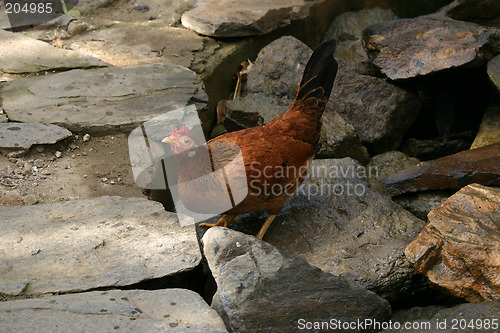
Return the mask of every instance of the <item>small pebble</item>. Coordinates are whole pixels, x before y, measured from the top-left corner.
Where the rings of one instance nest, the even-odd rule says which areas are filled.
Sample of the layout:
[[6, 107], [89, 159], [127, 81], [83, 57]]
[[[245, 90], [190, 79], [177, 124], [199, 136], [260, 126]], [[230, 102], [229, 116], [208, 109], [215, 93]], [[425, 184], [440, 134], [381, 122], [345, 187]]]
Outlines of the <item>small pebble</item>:
[[87, 178], [89, 176], [85, 174], [84, 173], [83, 178]]
[[76, 157], [75, 153], [74, 155], [73, 153], [71, 156], [72, 159], [75, 159]]
[[89, 134], [85, 134], [83, 137], [83, 142], [87, 142], [90, 141], [90, 135]]
[[104, 178], [102, 178], [102, 182], [107, 182], [108, 180], [106, 177]]
[[45, 163], [44, 161], [40, 159], [36, 159], [34, 162], [34, 166], [38, 168], [40, 168], [44, 167]]
[[115, 181], [110, 181], [111, 186], [112, 185], [115, 185], [116, 184]]
[[25, 196], [24, 200], [27, 205], [33, 205], [37, 203], [38, 202], [37, 198], [33, 195], [28, 195], [26, 196]]
[[149, 11], [150, 9], [150, 7], [148, 5], [140, 3], [136, 3], [134, 6], [134, 9], [141, 11]]
[[62, 155], [63, 154], [59, 151], [57, 151], [56, 150], [55, 155], [56, 158], [60, 158]]
[[70, 144], [69, 148], [72, 150], [74, 150], [80, 147], [78, 147], [78, 146], [72, 143], [73, 144]]

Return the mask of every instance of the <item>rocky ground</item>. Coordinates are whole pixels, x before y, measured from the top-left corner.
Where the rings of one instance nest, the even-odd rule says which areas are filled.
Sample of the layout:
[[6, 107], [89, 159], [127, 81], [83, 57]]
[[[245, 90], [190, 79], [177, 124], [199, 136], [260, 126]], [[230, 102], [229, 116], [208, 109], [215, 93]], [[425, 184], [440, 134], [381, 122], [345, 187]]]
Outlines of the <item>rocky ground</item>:
[[[273, 3], [202, 1], [175, 1], [81, 0], [77, 6], [82, 16], [64, 15], [35, 27], [23, 26], [13, 32], [0, 2], [0, 320], [7, 331], [123, 331], [233, 332], [326, 330], [333, 323], [371, 319], [373, 323], [347, 331], [451, 331], [454, 321], [463, 332], [497, 332], [500, 315], [500, 212], [500, 100], [500, 8], [495, 2], [463, 0], [388, 6], [386, 1], [346, 2], [293, 0]], [[321, 147], [302, 188], [286, 204], [261, 241], [253, 237], [266, 217], [259, 213], [243, 215], [230, 229], [180, 226], [168, 194], [156, 181], [163, 168], [155, 159], [165, 152], [160, 139], [173, 131], [162, 117], [174, 110], [185, 110], [184, 123], [200, 122], [206, 137], [266, 123], [287, 109], [295, 95], [302, 72], [314, 46], [335, 37], [339, 71], [323, 120]], [[232, 96], [238, 71], [244, 79], [239, 96]], [[388, 321], [413, 324], [413, 330], [387, 326]]]

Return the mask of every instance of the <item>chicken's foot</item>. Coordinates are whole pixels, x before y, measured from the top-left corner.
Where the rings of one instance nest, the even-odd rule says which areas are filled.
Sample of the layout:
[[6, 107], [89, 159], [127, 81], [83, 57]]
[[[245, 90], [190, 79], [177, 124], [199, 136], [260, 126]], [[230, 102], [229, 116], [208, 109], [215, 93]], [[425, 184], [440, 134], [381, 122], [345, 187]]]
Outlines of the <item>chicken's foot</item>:
[[257, 234], [256, 237], [260, 239], [263, 239], [263, 237], [266, 231], [276, 216], [276, 214], [269, 214], [269, 215], [266, 219], [260, 230]]
[[213, 224], [205, 223], [201, 223], [200, 226], [206, 227], [210, 227], [219, 226], [226, 227], [231, 223], [235, 216], [236, 215], [223, 215], [219, 220], [217, 223]]

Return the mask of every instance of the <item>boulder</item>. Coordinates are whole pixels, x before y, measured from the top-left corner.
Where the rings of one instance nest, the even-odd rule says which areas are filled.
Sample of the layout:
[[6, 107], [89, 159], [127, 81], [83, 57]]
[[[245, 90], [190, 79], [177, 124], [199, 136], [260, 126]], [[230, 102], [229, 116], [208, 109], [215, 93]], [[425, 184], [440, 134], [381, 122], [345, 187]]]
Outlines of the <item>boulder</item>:
[[215, 311], [209, 307], [201, 297], [193, 291], [182, 289], [165, 289], [152, 291], [142, 290], [121, 290], [99, 291], [45, 297], [40, 298], [0, 302], [0, 319], [3, 331], [11, 332], [75, 332], [79, 331], [108, 332], [116, 331], [125, 332], [140, 331], [149, 332], [171, 331], [175, 330], [185, 332], [227, 332], [222, 321]]
[[104, 287], [114, 287], [131, 285], [146, 280], [168, 276], [192, 269], [199, 264], [201, 257], [193, 227], [181, 228], [174, 213], [166, 212], [161, 204], [138, 198], [101, 197], [92, 199], [78, 200], [59, 203], [16, 207], [0, 207], [0, 289], [0, 293], [10, 295], [30, 295], [34, 294], [82, 291]]
[[500, 103], [496, 102], [498, 103], [493, 103], [489, 106], [484, 115], [478, 132], [470, 148], [470, 149], [474, 149], [486, 146], [492, 144], [500, 142]]
[[268, 33], [276, 29], [290, 24], [291, 21], [301, 19], [308, 15], [310, 3], [305, 0], [294, 0], [290, 1], [282, 0], [278, 0], [270, 2], [259, 0], [248, 0], [243, 3], [228, 1], [223, 2], [211, 0], [198, 0], [194, 8], [184, 13], [181, 18], [182, 25], [189, 29], [193, 30], [200, 34], [215, 37], [237, 37], [259, 35]]
[[200, 79], [195, 73], [184, 67], [167, 64], [149, 64], [143, 65], [86, 70], [73, 70], [52, 75], [20, 79], [6, 84], [0, 90], [3, 100], [3, 109], [11, 121], [50, 123], [63, 126], [73, 132], [98, 133], [131, 129], [156, 116], [194, 103], [200, 112], [206, 109], [208, 97], [201, 88]]
[[[342, 322], [359, 320], [359, 318], [370, 318], [380, 321], [386, 320], [390, 314], [389, 303], [375, 294], [355, 285], [349, 284], [345, 279], [325, 272], [316, 267], [311, 266], [304, 261], [284, 254], [271, 245], [254, 237], [225, 228], [215, 227], [207, 231], [202, 239], [205, 257], [217, 284], [217, 291], [213, 299], [212, 304], [232, 332], [249, 332], [280, 331], [293, 332], [300, 331], [315, 322], [320, 324], [323, 320], [330, 324], [329, 317]], [[370, 327], [363, 331], [370, 332], [375, 331]]]
[[393, 80], [412, 78], [466, 65], [475, 66], [483, 63], [500, 51], [500, 44], [498, 40], [499, 30], [495, 28], [488, 28], [471, 23], [458, 21], [447, 18], [435, 16], [423, 16], [415, 18], [381, 22], [370, 26], [363, 31], [363, 45], [369, 57], [382, 73]]
[[362, 73], [346, 62], [340, 62], [340, 67], [333, 88], [331, 98], [328, 104], [332, 111], [336, 112], [352, 124], [359, 136], [362, 143], [373, 153], [380, 153], [398, 148], [401, 143], [403, 137], [413, 124], [421, 108], [421, 103], [416, 93], [393, 84], [381, 78]]
[[484, 147], [468, 150], [452, 155], [429, 161], [422, 162], [415, 166], [401, 171], [385, 178], [381, 181], [388, 189], [392, 196], [396, 196], [408, 192], [416, 192], [428, 190], [452, 189], [457, 190], [468, 184], [476, 182], [486, 185], [500, 185], [500, 143], [496, 143]]
[[27, 152], [32, 145], [48, 144], [53, 144], [69, 137], [73, 134], [65, 129], [55, 125], [34, 123], [21, 123], [7, 122], [5, 123], [0, 123], [0, 152], [8, 152], [13, 150]]
[[[370, 290], [391, 301], [404, 298], [419, 290], [422, 286], [422, 280], [416, 277], [413, 268], [404, 256], [404, 248], [426, 224], [403, 209], [388, 197], [372, 189], [368, 182], [373, 170], [367, 169], [350, 158], [337, 160], [313, 160], [308, 177], [302, 185], [286, 203], [284, 208], [271, 225], [265, 235], [264, 240], [275, 246], [281, 251], [289, 255], [305, 259], [308, 263], [332, 274], [341, 276]], [[240, 217], [242, 222], [233, 228], [255, 235], [264, 221], [264, 216], [252, 214]]]
[[19, 33], [14, 33], [0, 30], [0, 71], [7, 73], [34, 73], [52, 70], [62, 70], [80, 68], [105, 67], [107, 64], [96, 58], [73, 51], [57, 48], [38, 40], [23, 35]]
[[487, 187], [477, 184], [472, 184], [463, 188], [444, 202], [445, 203], [428, 214], [429, 223], [413, 241], [405, 248], [405, 255], [415, 268], [417, 273], [426, 275], [432, 284], [457, 297], [464, 298], [470, 302], [480, 302], [484, 300], [500, 300], [500, 266], [498, 262], [500, 255], [500, 215], [497, 210], [500, 205], [500, 189]]
[[[289, 36], [285, 36], [278, 39], [269, 44], [260, 51], [248, 74], [248, 78], [241, 96], [229, 102], [226, 107], [226, 117], [224, 123], [228, 130], [236, 130], [266, 124], [280, 114], [286, 111], [294, 99], [306, 64], [312, 53], [311, 49], [297, 39]], [[318, 158], [326, 158], [350, 156], [364, 163], [368, 161], [368, 152], [361, 144], [353, 127], [340, 116], [327, 107], [323, 116], [323, 125], [320, 139], [321, 147], [317, 154]]]

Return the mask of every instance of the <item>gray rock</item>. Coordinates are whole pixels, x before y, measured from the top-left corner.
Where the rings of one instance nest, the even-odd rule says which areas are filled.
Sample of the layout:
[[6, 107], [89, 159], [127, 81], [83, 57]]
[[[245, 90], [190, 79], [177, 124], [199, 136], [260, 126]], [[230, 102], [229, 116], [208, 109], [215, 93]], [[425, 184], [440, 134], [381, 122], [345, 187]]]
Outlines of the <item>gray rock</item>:
[[[334, 275], [339, 275], [368, 289], [389, 300], [397, 300], [407, 296], [420, 288], [420, 282], [415, 279], [414, 269], [404, 256], [404, 248], [419, 232], [425, 226], [424, 222], [403, 209], [386, 196], [372, 189], [368, 183], [368, 177], [372, 172], [348, 157], [340, 160], [313, 160], [308, 177], [303, 184], [287, 202], [266, 233], [264, 240], [275, 246], [284, 253], [305, 259], [308, 263]], [[263, 222], [262, 218], [251, 215], [239, 218], [245, 222], [234, 228], [255, 234]]]
[[384, 178], [397, 172], [416, 165], [421, 162], [417, 158], [409, 157], [403, 153], [398, 151], [390, 151], [385, 153], [379, 154], [372, 157], [367, 165], [367, 167], [376, 172], [373, 174], [374, 178], [380, 181]]
[[64, 126], [74, 132], [103, 132], [114, 130], [130, 129], [160, 114], [194, 103], [200, 112], [207, 107], [207, 96], [200, 87], [200, 79], [195, 73], [186, 68], [169, 64], [150, 64], [144, 65], [86, 70], [73, 70], [48, 76], [21, 79], [8, 83], [0, 90], [3, 100], [3, 108], [11, 121], [52, 123]]
[[33, 123], [16, 123], [11, 122], [7, 123], [0, 123], [0, 151], [4, 152], [12, 150], [18, 150], [27, 151], [32, 145], [45, 144], [52, 144], [69, 137], [73, 134], [69, 131], [56, 125]]
[[365, 9], [355, 12], [347, 12], [337, 16], [328, 29], [327, 35], [329, 39], [335, 39], [339, 41], [356, 40], [361, 39], [363, 30], [367, 27], [373, 24], [384, 21], [395, 20], [399, 17], [393, 13], [392, 10], [375, 7], [376, 8]]
[[488, 62], [487, 69], [488, 74], [491, 80], [497, 89], [498, 90], [500, 91], [500, 55], [497, 55]]
[[275, 40], [260, 50], [248, 74], [248, 77], [243, 95], [254, 93], [263, 93], [268, 95], [275, 96], [274, 91], [285, 82], [287, 88], [286, 93], [282, 95], [290, 99], [294, 99], [297, 92], [302, 75], [308, 60], [312, 54], [312, 50], [306, 45], [297, 39], [291, 36], [285, 36]]
[[215, 37], [236, 37], [258, 35], [267, 33], [284, 26], [289, 25], [291, 21], [306, 17], [309, 13], [309, 9], [310, 3], [304, 0], [297, 0], [287, 1], [281, 0], [270, 2], [266, 2], [251, 0], [243, 2], [223, 2], [212, 0], [198, 0], [194, 8], [184, 13], [181, 18], [182, 24], [187, 28], [195, 31], [200, 34]]
[[[312, 53], [311, 49], [295, 38], [290, 36], [286, 36], [278, 39], [269, 44], [260, 51], [248, 74], [248, 79], [242, 96], [229, 102], [226, 107], [225, 125], [228, 130], [236, 130], [266, 124], [280, 114], [286, 111], [295, 97], [302, 74], [306, 64]], [[350, 156], [364, 163], [368, 160], [368, 152], [361, 144], [353, 127], [340, 116], [327, 107], [324, 114], [322, 130], [320, 139], [321, 147], [317, 154], [318, 158], [329, 158]]]
[[213, 299], [212, 304], [232, 332], [254, 332], [281, 331], [292, 332], [301, 331], [301, 325], [305, 325], [306, 321], [312, 322], [327, 321], [331, 318], [341, 321], [355, 321], [360, 318], [371, 318], [382, 321], [387, 319], [390, 313], [390, 306], [385, 300], [359, 286], [351, 285], [343, 278], [329, 274], [299, 259], [288, 256], [269, 244], [258, 239], [229, 229], [217, 228], [210, 228], [203, 237], [204, 251], [208, 264], [217, 284], [217, 291]]
[[25, 36], [19, 33], [13, 33], [0, 30], [0, 71], [8, 73], [33, 73], [50, 70], [63, 69], [101, 67], [107, 66], [107, 64], [96, 58], [73, 51], [56, 48], [48, 44]]
[[466, 65], [480, 65], [500, 51], [500, 44], [499, 40], [500, 30], [496, 28], [488, 28], [466, 22], [456, 21], [448, 18], [432, 16], [424, 16], [416, 18], [382, 22], [372, 25], [363, 31], [363, 45], [369, 57], [380, 70], [392, 80], [411, 78]]
[[125, 286], [145, 280], [167, 276], [194, 268], [200, 261], [201, 257], [193, 227], [181, 228], [174, 213], [166, 212], [160, 203], [137, 198], [102, 197], [98, 198], [22, 207], [0, 207], [0, 255], [0, 293], [11, 295], [39, 294], [43, 293], [79, 291], [102, 287]]
[[375, 153], [380, 153], [398, 148], [406, 131], [412, 126], [421, 108], [421, 102], [416, 94], [383, 79], [362, 73], [348, 63], [340, 61], [338, 74], [334, 84], [331, 97], [328, 104], [332, 111], [336, 112], [346, 119], [356, 130], [363, 144]]
[[91, 332], [110, 332], [114, 331], [125, 332], [141, 331], [148, 332], [168, 332], [172, 331], [185, 332], [227, 332], [222, 321], [215, 311], [209, 307], [201, 297], [193, 291], [182, 289], [167, 289], [154, 291], [138, 290], [122, 290], [98, 291], [75, 294], [70, 294], [31, 299], [0, 302], [0, 320], [2, 324], [2, 330], [8, 332], [76, 332], [80, 331]]
[[474, 149], [489, 145], [495, 143], [500, 142], [500, 103], [498, 102], [490, 105], [487, 109], [484, 115], [478, 132], [470, 149]]

